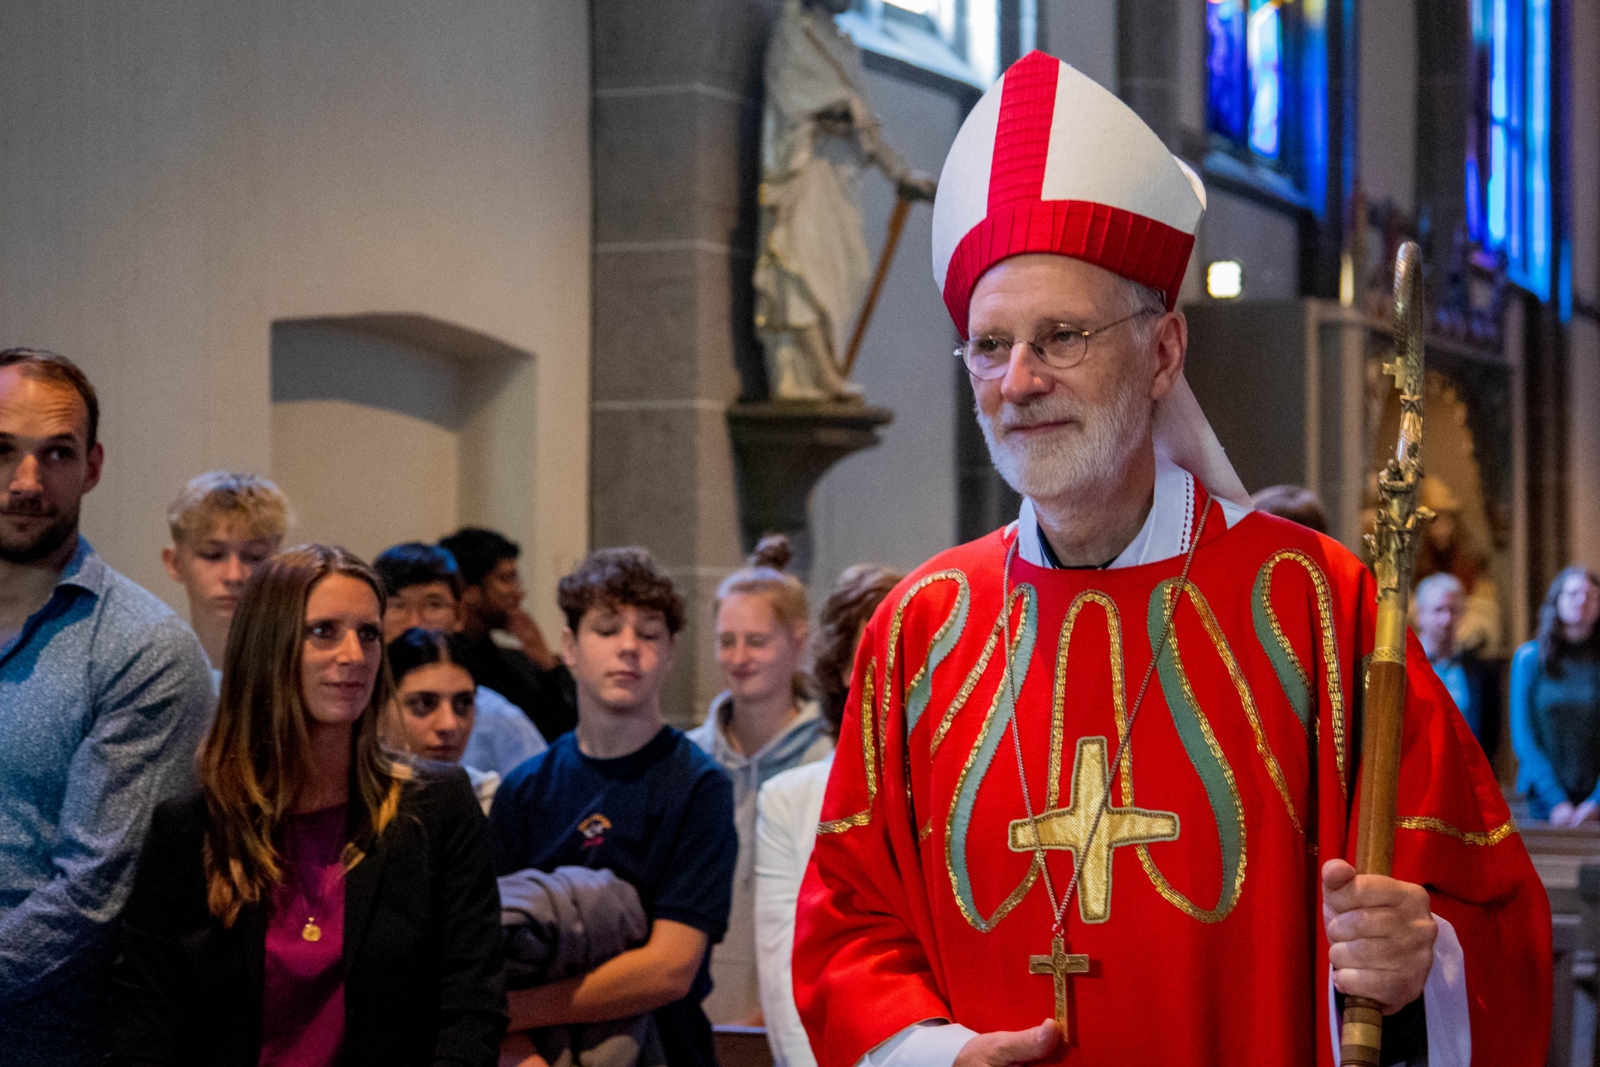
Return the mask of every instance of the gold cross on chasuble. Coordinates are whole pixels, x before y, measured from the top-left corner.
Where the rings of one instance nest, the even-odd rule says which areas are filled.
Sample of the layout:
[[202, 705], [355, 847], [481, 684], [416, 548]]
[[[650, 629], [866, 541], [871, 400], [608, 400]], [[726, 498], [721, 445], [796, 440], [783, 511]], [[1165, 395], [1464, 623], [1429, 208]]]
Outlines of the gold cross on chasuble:
[[1068, 992], [1067, 977], [1072, 974], [1088, 974], [1090, 969], [1090, 958], [1086, 955], [1067, 954], [1062, 936], [1057, 936], [1052, 939], [1052, 952], [1048, 955], [1034, 955], [1029, 957], [1029, 971], [1035, 975], [1052, 975], [1054, 983], [1054, 995], [1055, 1015], [1064, 1043], [1070, 1039], [1068, 1024]]
[[1080, 870], [1076, 889], [1081, 919], [1087, 923], [1106, 923], [1110, 913], [1113, 851], [1120, 846], [1178, 839], [1179, 831], [1178, 814], [1131, 807], [1107, 806], [1091, 844], [1088, 837], [1108, 790], [1107, 740], [1103, 737], [1082, 737], [1078, 742], [1068, 807], [1045, 811], [1035, 818], [1015, 820], [1009, 824], [1009, 847], [1016, 852], [1036, 852], [1041, 848], [1071, 851]]

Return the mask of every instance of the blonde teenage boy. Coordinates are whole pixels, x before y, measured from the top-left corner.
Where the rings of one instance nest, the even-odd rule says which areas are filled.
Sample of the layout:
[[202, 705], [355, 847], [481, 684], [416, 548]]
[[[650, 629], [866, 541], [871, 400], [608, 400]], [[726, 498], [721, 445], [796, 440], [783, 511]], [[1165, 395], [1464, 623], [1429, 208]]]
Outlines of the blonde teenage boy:
[[290, 521], [287, 497], [273, 482], [257, 475], [216, 470], [191, 479], [166, 511], [173, 544], [162, 551], [162, 560], [171, 578], [185, 586], [190, 606], [190, 622], [215, 670], [220, 667], [233, 614], [243, 588], [257, 567], [280, 549]]

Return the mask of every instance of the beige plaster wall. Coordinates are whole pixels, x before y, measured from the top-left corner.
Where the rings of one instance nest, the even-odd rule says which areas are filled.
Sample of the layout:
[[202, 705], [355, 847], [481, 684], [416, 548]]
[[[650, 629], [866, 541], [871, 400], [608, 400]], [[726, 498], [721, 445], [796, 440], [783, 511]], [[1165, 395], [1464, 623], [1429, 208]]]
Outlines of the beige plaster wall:
[[[103, 395], [106, 481], [86, 503], [85, 530], [115, 566], [177, 603], [181, 596], [159, 570], [163, 507], [186, 477], [215, 466], [271, 470], [275, 428], [270, 401], [270, 327], [277, 320], [375, 313], [416, 314], [476, 331], [532, 357], [496, 403], [481, 409], [477, 445], [532, 452], [534, 476], [474, 484], [469, 518], [498, 524], [525, 545], [526, 575], [540, 619], [553, 625], [552, 582], [587, 546], [590, 183], [588, 6], [578, 0], [478, 0], [468, 5], [407, 0], [238, 0], [228, 3], [0, 0], [0, 344], [49, 346], [81, 361]], [[329, 491], [340, 470], [330, 462], [318, 492]]]

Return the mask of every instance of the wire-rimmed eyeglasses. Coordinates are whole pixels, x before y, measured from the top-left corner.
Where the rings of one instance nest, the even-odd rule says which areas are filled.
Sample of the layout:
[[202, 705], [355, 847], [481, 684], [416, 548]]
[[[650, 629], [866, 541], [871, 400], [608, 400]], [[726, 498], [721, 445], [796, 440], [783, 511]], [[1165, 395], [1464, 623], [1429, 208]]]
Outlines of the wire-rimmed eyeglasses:
[[1018, 341], [1002, 335], [990, 334], [975, 336], [953, 351], [973, 376], [981, 380], [994, 380], [1004, 376], [1010, 363], [1011, 354], [1018, 343], [1027, 344], [1045, 365], [1058, 370], [1070, 369], [1083, 361], [1087, 356], [1090, 337], [1137, 318], [1163, 312], [1150, 308], [1144, 308], [1122, 318], [1088, 331], [1065, 323], [1053, 324], [1044, 329], [1031, 341]]

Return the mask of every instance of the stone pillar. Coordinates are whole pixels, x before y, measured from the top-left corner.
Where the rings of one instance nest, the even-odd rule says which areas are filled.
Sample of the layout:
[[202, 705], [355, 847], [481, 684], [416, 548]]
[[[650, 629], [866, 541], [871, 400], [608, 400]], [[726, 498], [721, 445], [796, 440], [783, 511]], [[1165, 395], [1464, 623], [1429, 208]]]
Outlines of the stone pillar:
[[1182, 20], [1188, 16], [1200, 17], [1182, 0], [1120, 0], [1118, 8], [1117, 63], [1118, 70], [1117, 93], [1151, 128], [1171, 150], [1179, 150], [1181, 77], [1185, 68], [1180, 53]]
[[720, 687], [712, 648], [710, 601], [717, 583], [741, 562], [737, 502], [726, 409], [740, 395], [743, 370], [747, 395], [761, 395], [760, 362], [750, 323], [763, 48], [779, 0], [592, 0], [592, 112], [594, 225], [591, 462], [591, 535], [595, 546], [642, 544], [668, 569], [689, 602], [689, 626], [681, 636], [664, 710], [675, 724], [697, 722]]
[[1469, 118], [1473, 104], [1471, 23], [1467, 0], [1419, 0], [1417, 40], [1426, 44], [1418, 49], [1419, 75], [1417, 102], [1416, 200], [1419, 216], [1425, 214], [1429, 221], [1425, 256], [1435, 280], [1454, 264], [1457, 242], [1464, 240], [1466, 223], [1465, 176]]
[[1530, 628], [1537, 625], [1537, 610], [1555, 575], [1569, 563], [1568, 514], [1568, 430], [1569, 394], [1564, 335], [1556, 308], [1529, 295], [1521, 295], [1526, 323], [1523, 344], [1525, 402], [1528, 415], [1525, 421], [1527, 463], [1528, 561], [1527, 609]]

